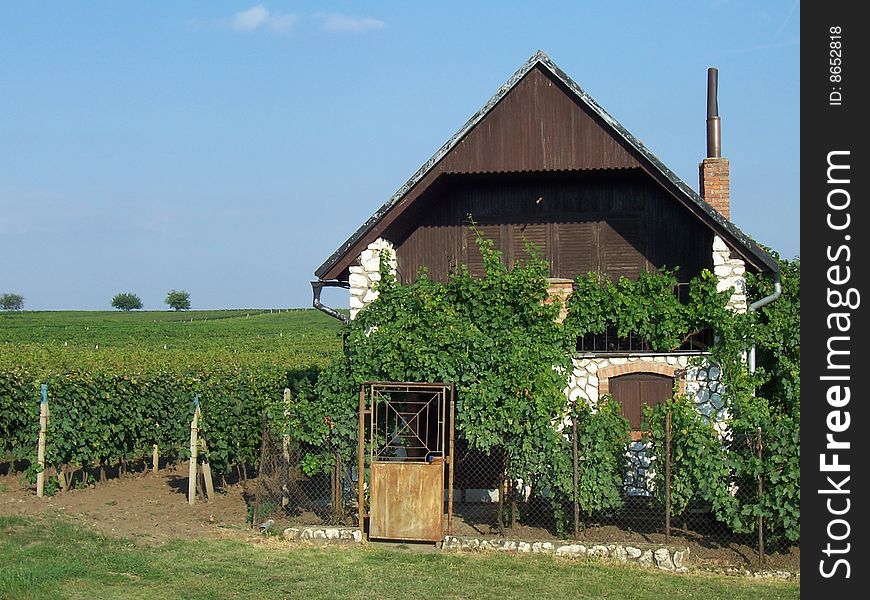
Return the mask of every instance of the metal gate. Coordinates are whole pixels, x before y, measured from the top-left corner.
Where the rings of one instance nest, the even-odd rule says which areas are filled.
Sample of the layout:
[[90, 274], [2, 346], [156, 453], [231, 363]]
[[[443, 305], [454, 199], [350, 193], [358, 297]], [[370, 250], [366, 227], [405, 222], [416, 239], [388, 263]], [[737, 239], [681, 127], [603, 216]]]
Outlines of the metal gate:
[[[360, 388], [358, 472], [368, 475], [358, 478], [359, 520], [362, 530], [367, 515], [369, 538], [399, 540], [440, 541], [445, 535], [445, 512], [448, 534], [452, 524], [453, 494], [453, 446], [454, 388], [450, 383], [368, 382]], [[369, 482], [367, 503], [365, 479]]]

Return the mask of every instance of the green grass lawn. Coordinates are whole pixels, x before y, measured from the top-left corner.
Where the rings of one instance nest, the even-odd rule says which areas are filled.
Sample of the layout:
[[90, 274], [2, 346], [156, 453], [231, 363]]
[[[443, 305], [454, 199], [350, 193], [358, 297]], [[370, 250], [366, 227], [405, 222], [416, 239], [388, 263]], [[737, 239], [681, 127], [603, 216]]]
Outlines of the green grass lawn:
[[0, 598], [143, 598], [147, 599], [268, 598], [486, 598], [580, 599], [593, 598], [671, 600], [681, 598], [714, 599], [760, 599], [799, 598], [799, 586], [796, 582], [763, 581], [734, 577], [669, 574], [641, 568], [590, 562], [569, 562], [548, 557], [423, 553], [408, 550], [365, 547], [312, 548], [270, 545], [254, 545], [238, 541], [174, 541], [160, 547], [144, 547], [122, 540], [104, 538], [61, 521], [0, 517]]

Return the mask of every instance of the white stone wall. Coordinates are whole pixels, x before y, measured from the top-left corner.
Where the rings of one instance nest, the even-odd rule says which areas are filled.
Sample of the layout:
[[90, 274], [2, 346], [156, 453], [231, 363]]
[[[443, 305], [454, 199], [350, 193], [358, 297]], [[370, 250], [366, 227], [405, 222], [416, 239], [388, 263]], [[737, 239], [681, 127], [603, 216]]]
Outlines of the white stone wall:
[[[681, 385], [683, 393], [694, 402], [697, 409], [704, 419], [712, 422], [721, 436], [726, 433], [728, 415], [723, 398], [724, 386], [721, 381], [721, 368], [703, 358], [699, 361], [700, 354], [644, 354], [642, 355], [605, 357], [600, 356], [578, 357], [573, 358], [573, 369], [565, 392], [570, 404], [581, 401], [594, 408], [602, 395], [602, 385], [604, 377], [612, 378], [628, 372], [659, 372], [665, 374], [673, 373], [676, 382], [684, 381]], [[650, 494], [650, 488], [656, 461], [646, 453], [647, 445], [640, 441], [631, 441], [626, 452], [629, 465], [625, 475], [626, 492], [631, 496], [646, 496]], [[562, 427], [571, 427], [567, 417]]]
[[637, 366], [637, 372], [648, 372], [649, 363], [666, 366], [685, 373], [685, 394], [694, 401], [700, 414], [716, 422], [724, 420], [727, 416], [724, 404], [724, 385], [721, 381], [721, 370], [719, 366], [702, 358], [700, 365], [691, 364], [700, 354], [645, 354], [641, 355], [606, 357], [602, 356], [580, 357], [573, 358], [573, 370], [569, 378], [565, 393], [571, 404], [581, 400], [594, 408], [600, 397], [599, 389], [600, 383], [599, 372], [606, 368], [616, 366]]
[[687, 397], [693, 398], [698, 411], [706, 421], [711, 421], [715, 424], [724, 423], [728, 418], [724, 396], [725, 387], [721, 380], [721, 369], [717, 364], [706, 362], [700, 366], [689, 368], [686, 372], [685, 392]]
[[382, 251], [387, 253], [391, 272], [395, 275], [397, 268], [396, 254], [392, 243], [382, 238], [378, 238], [366, 247], [357, 259], [357, 263], [349, 268], [350, 274], [349, 278], [350, 290], [350, 318], [354, 319], [359, 311], [376, 299], [379, 293], [375, 288], [381, 278], [380, 271], [380, 258]]
[[713, 259], [714, 273], [718, 279], [717, 291], [724, 291], [733, 288], [733, 292], [727, 305], [731, 309], [738, 313], [743, 313], [747, 311], [747, 300], [745, 288], [745, 264], [743, 260], [732, 256], [731, 252], [723, 240], [718, 236], [714, 236], [712, 253]]
[[655, 363], [672, 366], [677, 369], [687, 369], [690, 355], [658, 354], [643, 354], [643, 355], [604, 357], [573, 357], [573, 370], [569, 378], [568, 385], [565, 392], [571, 404], [579, 400], [586, 402], [591, 408], [596, 405], [600, 396], [598, 371], [607, 367], [637, 363]]
[[626, 452], [628, 467], [624, 475], [624, 484], [627, 495], [632, 496], [650, 496], [653, 487], [652, 483], [654, 472], [655, 457], [648, 455], [646, 451], [650, 444], [640, 441], [631, 441], [628, 446]]

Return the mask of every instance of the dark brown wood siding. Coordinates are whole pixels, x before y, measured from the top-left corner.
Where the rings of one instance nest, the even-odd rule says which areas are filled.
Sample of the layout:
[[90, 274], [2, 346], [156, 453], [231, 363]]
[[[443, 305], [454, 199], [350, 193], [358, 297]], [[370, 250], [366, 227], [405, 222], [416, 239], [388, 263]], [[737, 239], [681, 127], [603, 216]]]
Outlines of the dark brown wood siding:
[[337, 264], [323, 275], [324, 279], [347, 278], [349, 266], [366, 246], [378, 237], [389, 238], [394, 229], [407, 230], [408, 213], [420, 213], [419, 203], [427, 204], [426, 199], [446, 176], [461, 174], [568, 172], [592, 172], [619, 169], [642, 170], [642, 164], [628, 144], [614, 135], [589, 108], [583, 105], [550, 73], [540, 66], [536, 66], [474, 127], [437, 163], [424, 175], [386, 215], [351, 247]]
[[615, 400], [620, 404], [623, 416], [629, 421], [631, 430], [637, 431], [643, 429], [643, 422], [642, 418], [644, 406], [653, 406], [664, 402], [673, 396], [673, 390], [674, 382], [673, 378], [662, 375], [650, 373], [634, 373], [611, 378], [609, 382], [610, 392]]
[[580, 220], [578, 216], [575, 220], [554, 224], [555, 230], [555, 244], [559, 250], [553, 258], [552, 266], [554, 273], [573, 273], [567, 277], [574, 277], [592, 272], [597, 272], [599, 268], [598, 259], [598, 246], [599, 228], [597, 222]]
[[[482, 255], [476, 241], [478, 231], [482, 237], [493, 241], [496, 248], [500, 248], [503, 246], [502, 225], [494, 225], [480, 224], [474, 229], [468, 227], [458, 228], [464, 232], [463, 239], [465, 243], [462, 256], [466, 257], [469, 272], [474, 276], [478, 277], [483, 276], [485, 272]], [[441, 277], [441, 273], [434, 275], [437, 277]]]
[[563, 84], [539, 66], [530, 71], [453, 150], [438, 167], [441, 173], [474, 173], [575, 170], [639, 167], [639, 162], [627, 149], [625, 142], [619, 140], [601, 126], [597, 117], [576, 102], [574, 98], [563, 89]]
[[534, 252], [549, 260], [552, 256], [551, 250], [555, 251], [553, 236], [551, 229], [552, 224], [544, 223], [528, 223], [511, 225], [511, 240], [512, 246], [510, 254], [512, 262], [529, 260]]
[[641, 171], [617, 171], [613, 172], [510, 175], [470, 175], [446, 177], [386, 232], [385, 236], [396, 244], [401, 280], [412, 282], [421, 267], [425, 267], [433, 279], [443, 280], [461, 263], [467, 263], [473, 275], [483, 275], [483, 267], [469, 215], [483, 236], [494, 241], [509, 266], [527, 258], [526, 242], [533, 244], [550, 264], [550, 276], [572, 278], [592, 272], [605, 273], [615, 280], [622, 276], [636, 279], [641, 272], [680, 266], [680, 280], [687, 281], [711, 264], [712, 234]]

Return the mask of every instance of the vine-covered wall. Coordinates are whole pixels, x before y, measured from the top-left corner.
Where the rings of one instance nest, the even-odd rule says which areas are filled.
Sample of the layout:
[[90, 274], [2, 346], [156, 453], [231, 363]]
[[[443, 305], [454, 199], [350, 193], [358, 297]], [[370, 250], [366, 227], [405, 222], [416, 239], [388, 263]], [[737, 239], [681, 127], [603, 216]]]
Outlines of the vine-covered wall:
[[[680, 302], [672, 292], [678, 280], [672, 273], [643, 274], [636, 280], [602, 281], [595, 275], [577, 278], [564, 323], [557, 322], [560, 306], [547, 303], [547, 264], [536, 257], [509, 270], [491, 243], [479, 238], [487, 275], [477, 279], [461, 268], [444, 284], [421, 277], [408, 286], [397, 283], [389, 245], [381, 240], [364, 256], [352, 287], [361, 304], [347, 328], [347, 358], [310, 386], [297, 389], [296, 406], [310, 406], [317, 415], [341, 415], [341, 422], [327, 433], [321, 425], [297, 421], [291, 430], [308, 443], [311, 455], [322, 454], [324, 440], [353, 452], [354, 408], [359, 384], [366, 380], [454, 381], [458, 389], [457, 431], [475, 449], [504, 455], [504, 477], [530, 482], [532, 491], [546, 489], [556, 515], [570, 492], [570, 452], [557, 426], [572, 413], [581, 425], [581, 451], [596, 458], [580, 462], [590, 472], [580, 480], [593, 482], [580, 502], [588, 511], [616, 511], [624, 484], [626, 451], [638, 458], [634, 469], [661, 494], [660, 473], [652, 458], [661, 454], [664, 414], [675, 411], [681, 435], [673, 464], [679, 502], [671, 506], [676, 515], [693, 501], [712, 505], [717, 518], [739, 531], [752, 531], [758, 522], [750, 516], [762, 512], [772, 517], [764, 527], [790, 540], [799, 537], [797, 417], [778, 408], [797, 405], [791, 400], [794, 384], [770, 384], [783, 359], [798, 365], [799, 347], [783, 323], [793, 325], [799, 275], [792, 278], [785, 316], [769, 309], [748, 314], [745, 266], [719, 242], [714, 249], [715, 274], [707, 271], [691, 281], [687, 302]], [[594, 400], [602, 397], [601, 372], [621, 365], [649, 363], [682, 374], [682, 394], [646, 413], [647, 435], [632, 454], [628, 428], [615, 403], [605, 411]], [[612, 326], [619, 336], [636, 335], [649, 342], [653, 353], [622, 356], [579, 356], [573, 351], [578, 337], [602, 332]], [[713, 347], [702, 357], [677, 352], [689, 336], [711, 326], [718, 333]], [[759, 459], [745, 442], [740, 447], [732, 440], [751, 440], [759, 426], [766, 432], [765, 447], [787, 449], [783, 460]], [[770, 363], [751, 375], [746, 368], [745, 353], [752, 337], [764, 341]], [[764, 494], [753, 496], [747, 481], [767, 476]], [[762, 277], [751, 280], [758, 297], [770, 292]], [[777, 397], [784, 388], [788, 398], [764, 398], [755, 391], [770, 389]], [[380, 261], [379, 279], [367, 277], [376, 255]], [[329, 462], [312, 460], [311, 467]]]

